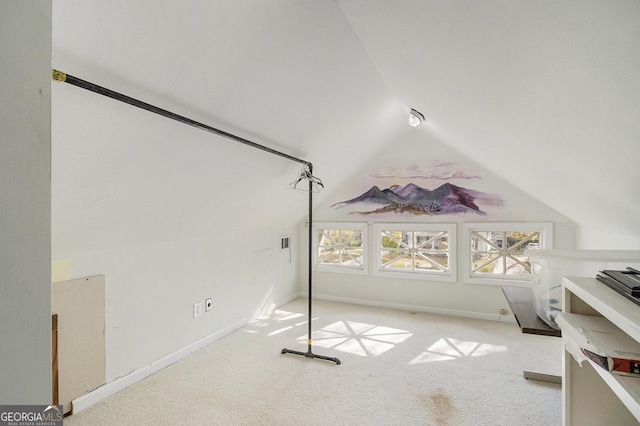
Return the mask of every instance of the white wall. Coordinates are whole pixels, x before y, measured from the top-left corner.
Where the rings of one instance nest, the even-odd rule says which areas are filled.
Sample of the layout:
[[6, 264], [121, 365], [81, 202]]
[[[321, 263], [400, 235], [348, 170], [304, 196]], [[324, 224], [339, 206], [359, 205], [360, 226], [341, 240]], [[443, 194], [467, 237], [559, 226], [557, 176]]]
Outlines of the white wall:
[[[364, 0], [338, 1], [374, 65], [393, 93], [408, 106], [421, 111], [444, 136], [447, 144], [462, 152], [473, 152], [476, 162], [575, 221], [587, 241], [592, 231], [612, 234], [608, 244], [613, 250], [622, 248], [615, 235], [640, 239], [640, 200], [638, 196], [640, 141], [640, 1], [626, 0], [585, 2], [580, 0], [442, 2], [409, 0], [397, 2], [371, 2]], [[525, 153], [524, 162], [510, 161], [519, 153]]]
[[0, 211], [0, 375], [0, 404], [50, 404], [52, 395], [51, 369], [50, 214], [50, 152], [51, 142], [50, 123], [51, 1], [21, 1], [1, 0], [0, 5], [0, 57], [2, 61], [2, 77], [0, 81]]
[[[352, 179], [340, 188], [335, 188], [328, 200], [317, 207], [314, 214], [314, 221], [347, 222], [369, 222], [369, 243], [372, 251], [374, 242], [371, 224], [378, 222], [457, 223], [458, 262], [457, 283], [374, 277], [370, 271], [368, 276], [321, 272], [314, 272], [314, 293], [322, 297], [359, 301], [369, 303], [421, 308], [425, 310], [483, 318], [497, 318], [501, 309], [510, 310], [499, 286], [468, 284], [463, 283], [463, 261], [465, 240], [462, 225], [466, 222], [549, 222], [553, 224], [554, 249], [576, 249], [575, 226], [573, 222], [475, 163], [473, 159], [446, 146], [426, 123], [394, 142], [386, 151], [380, 153], [378, 161], [355, 174]], [[414, 183], [428, 189], [434, 189], [445, 181], [419, 178], [431, 174], [438, 175], [443, 171], [462, 171], [468, 178], [447, 180], [456, 185], [498, 196], [502, 201], [501, 205], [477, 204], [486, 215], [473, 214], [428, 216], [394, 215], [361, 215], [349, 213], [347, 208], [337, 209], [331, 205], [359, 196], [374, 185], [383, 189], [394, 183], [402, 185]], [[535, 173], [537, 170], [523, 170], [522, 173]], [[456, 163], [451, 168], [444, 163]], [[495, 167], [500, 167], [500, 163], [496, 162]], [[402, 173], [412, 177], [402, 177]]]
[[[53, 88], [53, 180], [52, 184], [53, 260], [70, 260], [73, 278], [99, 274], [105, 274], [107, 382], [141, 368], [220, 330], [241, 326], [260, 312], [297, 294], [297, 252], [289, 259], [289, 252], [280, 250], [280, 237], [290, 235], [297, 246], [297, 222], [307, 209], [305, 194], [288, 189], [288, 184], [299, 172], [298, 164], [115, 101], [64, 83], [54, 83]], [[254, 283], [254, 253], [271, 248], [271, 273], [263, 282]], [[213, 298], [213, 310], [193, 319], [193, 303]]]
[[[288, 264], [288, 254], [279, 250], [280, 235], [287, 232], [270, 231], [250, 226], [243, 227], [233, 226], [215, 235], [192, 239], [66, 254], [73, 259], [74, 277], [87, 276], [101, 270], [106, 275], [106, 326], [107, 382], [138, 369], [227, 327], [238, 327], [253, 319], [264, 309], [269, 309], [297, 292], [295, 277], [295, 262]], [[271, 280], [255, 285], [253, 278], [253, 250], [270, 249], [273, 255], [273, 274]], [[192, 314], [193, 304], [209, 297], [213, 299], [213, 310], [194, 319]], [[254, 239], [255, 245], [247, 245], [243, 236]]]
[[[578, 249], [591, 250], [640, 250], [640, 237], [627, 233], [613, 233], [590, 227], [580, 227], [578, 231], [577, 242]], [[615, 221], [615, 217], [611, 216], [610, 221]], [[606, 222], [602, 228], [608, 229]]]

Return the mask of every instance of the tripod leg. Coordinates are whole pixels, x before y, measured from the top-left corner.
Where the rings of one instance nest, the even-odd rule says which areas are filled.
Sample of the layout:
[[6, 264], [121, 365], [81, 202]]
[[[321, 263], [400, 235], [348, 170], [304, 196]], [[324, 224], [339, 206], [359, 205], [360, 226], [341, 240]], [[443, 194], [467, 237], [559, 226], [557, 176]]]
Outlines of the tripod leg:
[[341, 365], [341, 361], [338, 358], [325, 356], [321, 355], [315, 354], [310, 350], [306, 352], [297, 351], [285, 348], [281, 350], [281, 354], [292, 354], [307, 357], [305, 358], [319, 359], [333, 362], [337, 365]]

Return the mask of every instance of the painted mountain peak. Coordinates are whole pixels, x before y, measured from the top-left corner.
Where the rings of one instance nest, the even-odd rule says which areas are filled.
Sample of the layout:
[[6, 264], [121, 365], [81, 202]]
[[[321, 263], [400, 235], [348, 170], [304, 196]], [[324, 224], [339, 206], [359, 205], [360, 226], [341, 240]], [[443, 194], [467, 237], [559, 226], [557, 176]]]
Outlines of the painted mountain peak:
[[376, 185], [361, 195], [352, 199], [334, 204], [331, 207], [336, 209], [354, 205], [363, 209], [369, 209], [373, 207], [377, 207], [372, 210], [352, 212], [363, 215], [385, 213], [408, 213], [416, 215], [438, 215], [472, 213], [483, 215], [487, 213], [481, 211], [475, 201], [479, 201], [491, 205], [497, 205], [502, 203], [499, 197], [481, 192], [467, 189], [450, 183], [446, 183], [433, 190], [423, 188], [413, 183], [409, 183], [405, 186], [393, 185], [386, 189], [381, 189]]

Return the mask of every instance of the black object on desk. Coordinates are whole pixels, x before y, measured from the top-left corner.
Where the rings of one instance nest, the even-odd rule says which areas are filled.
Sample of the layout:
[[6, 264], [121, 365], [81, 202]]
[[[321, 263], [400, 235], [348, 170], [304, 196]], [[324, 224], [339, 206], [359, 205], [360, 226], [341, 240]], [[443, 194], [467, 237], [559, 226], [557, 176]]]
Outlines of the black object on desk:
[[603, 283], [634, 303], [640, 305], [640, 271], [637, 270], [631, 267], [627, 267], [627, 270], [623, 271], [611, 270], [605, 270], [598, 272], [596, 276], [597, 280]]

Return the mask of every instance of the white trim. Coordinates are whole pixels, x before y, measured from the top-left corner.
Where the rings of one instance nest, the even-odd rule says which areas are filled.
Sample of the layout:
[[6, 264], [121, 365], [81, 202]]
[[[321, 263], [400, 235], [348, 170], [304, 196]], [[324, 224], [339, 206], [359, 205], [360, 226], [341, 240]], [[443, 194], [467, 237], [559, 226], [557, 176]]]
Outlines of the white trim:
[[553, 223], [501, 222], [488, 222], [484, 223], [463, 223], [463, 237], [464, 241], [462, 254], [463, 258], [463, 281], [467, 284], [475, 284], [522, 287], [532, 287], [532, 277], [527, 278], [517, 277], [498, 276], [494, 277], [484, 277], [472, 276], [471, 271], [471, 231], [513, 231], [518, 232], [535, 231], [540, 233], [540, 241], [541, 249], [551, 249], [553, 246]]
[[[372, 228], [374, 235], [373, 242], [375, 247], [372, 251], [374, 259], [373, 275], [380, 277], [390, 277], [402, 279], [431, 280], [442, 282], [457, 282], [457, 246], [456, 223], [431, 223], [427, 224], [423, 223], [375, 223]], [[381, 231], [400, 231], [439, 231], [448, 233], [448, 246], [449, 263], [447, 271], [416, 271], [404, 272], [400, 270], [381, 270], [380, 260], [381, 236]]]
[[[327, 272], [362, 275], [368, 275], [368, 224], [360, 222], [314, 222], [313, 227], [313, 240], [312, 245], [313, 249], [312, 270], [320, 272]], [[357, 230], [362, 232], [362, 247], [363, 253], [362, 262], [362, 266], [352, 267], [345, 265], [328, 265], [318, 264], [318, 244], [317, 237], [319, 229], [336, 230]]]
[[294, 293], [274, 305], [273, 308], [274, 310], [291, 302], [299, 298], [300, 297], [299, 293]]
[[[490, 313], [468, 311], [412, 305], [377, 301], [362, 299], [358, 299], [314, 293], [313, 298], [316, 299], [361, 305], [414, 312], [421, 312], [440, 315], [467, 318], [474, 319], [495, 321], [499, 322], [516, 323], [515, 317], [511, 315], [490, 314]], [[306, 294], [300, 293], [300, 297], [307, 298]]]

